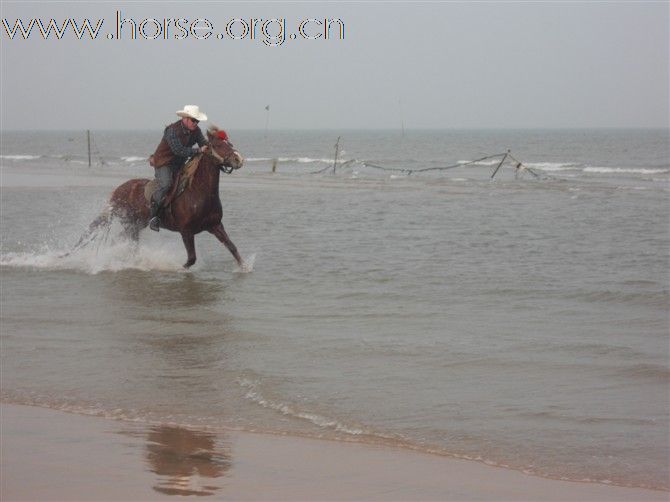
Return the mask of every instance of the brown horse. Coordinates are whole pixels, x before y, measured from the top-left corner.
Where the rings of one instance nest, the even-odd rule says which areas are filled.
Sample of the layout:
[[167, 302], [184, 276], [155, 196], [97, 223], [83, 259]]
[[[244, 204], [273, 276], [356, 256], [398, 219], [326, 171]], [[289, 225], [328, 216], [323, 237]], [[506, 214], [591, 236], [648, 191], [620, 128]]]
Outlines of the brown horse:
[[[181, 234], [188, 256], [184, 268], [192, 266], [196, 260], [194, 236], [203, 231], [208, 231], [218, 238], [232, 254], [240, 267], [244, 269], [245, 265], [236, 247], [227, 234], [222, 224], [222, 207], [219, 195], [219, 179], [221, 170], [229, 173], [243, 166], [243, 157], [233, 148], [232, 144], [216, 135], [217, 128], [212, 126], [207, 133], [210, 144], [208, 152], [201, 155], [198, 166], [189, 183], [181, 194], [175, 195], [161, 213], [161, 227]], [[123, 226], [125, 235], [135, 241], [139, 240], [139, 232], [148, 226], [150, 213], [149, 204], [145, 196], [145, 188], [150, 179], [131, 179], [116, 188], [111, 194], [108, 207], [89, 227], [88, 231], [83, 235], [75, 247], [77, 249], [89, 243], [100, 228], [109, 228], [113, 218], [117, 218]]]

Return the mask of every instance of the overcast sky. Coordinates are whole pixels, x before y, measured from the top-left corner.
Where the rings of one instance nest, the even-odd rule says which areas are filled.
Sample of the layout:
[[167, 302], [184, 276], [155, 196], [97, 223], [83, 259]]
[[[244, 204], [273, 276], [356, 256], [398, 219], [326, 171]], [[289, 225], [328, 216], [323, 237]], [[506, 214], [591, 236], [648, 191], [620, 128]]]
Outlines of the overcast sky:
[[[655, 127], [669, 127], [669, 2], [322, 2], [89, 2], [85, 3], [2, 1], [1, 128], [6, 129], [154, 129], [176, 119], [174, 112], [186, 104], [198, 104], [216, 124], [233, 129], [263, 129], [268, 118], [271, 128], [398, 128], [403, 121], [406, 128]], [[14, 30], [18, 18], [27, 27], [32, 18], [40, 18], [46, 27], [52, 17], [61, 25], [70, 17], [81, 24], [86, 17], [94, 24], [103, 19], [97, 39], [75, 37], [70, 25], [60, 41], [53, 32], [48, 40], [41, 37], [35, 24], [27, 41], [17, 32], [11, 40], [4, 25]], [[256, 39], [242, 38], [245, 26], [239, 19], [286, 19], [283, 45], [267, 46], [259, 22]], [[345, 38], [340, 40], [337, 24], [331, 25], [331, 39], [302, 39], [297, 29], [302, 20], [341, 19]], [[201, 19], [194, 32], [187, 36], [168, 22], [168, 40], [157, 34], [157, 22], [178, 17], [187, 29], [194, 20]], [[124, 23], [120, 40], [115, 39], [118, 11], [139, 26], [145, 19], [144, 35], [131, 40], [131, 22]], [[303, 25], [306, 36], [317, 37], [321, 32], [315, 20]], [[267, 24], [268, 33], [279, 39], [279, 21]]]

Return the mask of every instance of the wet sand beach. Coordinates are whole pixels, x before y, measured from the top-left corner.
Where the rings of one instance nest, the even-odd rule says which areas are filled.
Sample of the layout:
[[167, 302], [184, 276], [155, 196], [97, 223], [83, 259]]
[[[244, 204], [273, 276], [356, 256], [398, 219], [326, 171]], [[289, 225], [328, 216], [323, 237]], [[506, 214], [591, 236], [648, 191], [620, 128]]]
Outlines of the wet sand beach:
[[2, 474], [1, 497], [3, 501], [18, 500], [153, 500], [178, 496], [211, 496], [217, 499], [246, 500], [625, 500], [668, 500], [668, 492], [552, 480], [526, 475], [520, 472], [488, 466], [475, 462], [448, 458], [388, 447], [233, 431], [213, 433], [163, 425], [138, 424], [77, 415], [34, 407], [2, 404]]

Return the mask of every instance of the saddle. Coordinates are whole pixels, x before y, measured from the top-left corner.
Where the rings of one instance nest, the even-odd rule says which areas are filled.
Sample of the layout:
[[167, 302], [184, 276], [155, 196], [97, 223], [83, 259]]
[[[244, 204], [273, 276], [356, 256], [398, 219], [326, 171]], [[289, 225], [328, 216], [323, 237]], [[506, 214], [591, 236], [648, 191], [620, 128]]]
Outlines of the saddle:
[[[180, 169], [171, 186], [165, 196], [162, 205], [163, 209], [167, 207], [189, 187], [194, 175], [198, 168], [202, 155], [196, 155]], [[147, 204], [151, 204], [152, 195], [158, 187], [157, 179], [152, 179], [145, 185], [144, 194]]]

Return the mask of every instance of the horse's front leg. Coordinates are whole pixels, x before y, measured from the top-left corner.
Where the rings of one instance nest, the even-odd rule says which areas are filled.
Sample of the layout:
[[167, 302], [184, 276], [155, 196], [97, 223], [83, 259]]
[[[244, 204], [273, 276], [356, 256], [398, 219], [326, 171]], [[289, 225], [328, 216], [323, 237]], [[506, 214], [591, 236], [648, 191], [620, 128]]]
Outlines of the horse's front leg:
[[244, 269], [245, 265], [243, 260], [240, 255], [234, 243], [230, 239], [221, 223], [209, 230], [209, 232], [216, 236], [218, 240], [224, 244], [234, 257], [240, 267], [240, 268]]
[[187, 252], [188, 257], [187, 261], [184, 265], [184, 268], [188, 268], [192, 266], [196, 261], [196, 257], [194, 239], [194, 234], [185, 232], [181, 232], [181, 236]]

